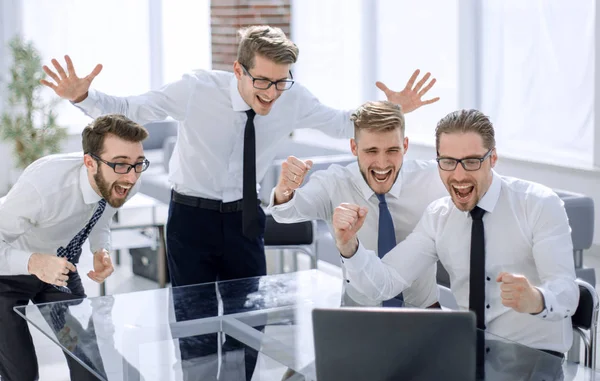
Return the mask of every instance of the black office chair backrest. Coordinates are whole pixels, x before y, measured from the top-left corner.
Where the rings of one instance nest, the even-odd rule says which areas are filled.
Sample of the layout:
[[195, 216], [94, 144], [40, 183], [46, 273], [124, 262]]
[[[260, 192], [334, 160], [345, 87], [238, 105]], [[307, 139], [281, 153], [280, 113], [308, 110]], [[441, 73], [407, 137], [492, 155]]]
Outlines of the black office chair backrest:
[[266, 218], [266, 222], [264, 238], [264, 242], [265, 246], [299, 245], [308, 245], [312, 244], [314, 240], [313, 233], [313, 221], [306, 221], [297, 223], [285, 224], [276, 222], [272, 216], [269, 214]]
[[594, 305], [594, 298], [592, 294], [589, 289], [584, 286], [579, 285], [579, 289], [580, 293], [579, 303], [575, 313], [572, 317], [572, 325], [575, 327], [584, 329], [589, 330], [592, 326], [592, 321]]

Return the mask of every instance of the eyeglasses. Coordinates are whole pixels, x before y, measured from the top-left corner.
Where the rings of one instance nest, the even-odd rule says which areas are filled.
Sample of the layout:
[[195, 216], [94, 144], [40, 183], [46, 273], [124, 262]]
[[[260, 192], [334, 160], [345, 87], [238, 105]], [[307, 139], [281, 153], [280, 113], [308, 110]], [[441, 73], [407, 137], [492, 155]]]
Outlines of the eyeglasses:
[[452, 171], [456, 169], [459, 162], [466, 171], [476, 171], [480, 169], [482, 164], [491, 154], [494, 149], [495, 148], [491, 148], [483, 157], [479, 158], [472, 158], [458, 159], [442, 157], [438, 157], [436, 160], [440, 169], [446, 171]]
[[293, 86], [294, 82], [292, 73], [289, 70], [290, 79], [285, 79], [274, 81], [262, 78], [256, 78], [251, 75], [248, 70], [244, 65], [241, 65], [245, 73], [252, 79], [254, 88], [262, 90], [268, 90], [273, 84], [278, 91], [282, 91], [289, 90]]
[[140, 173], [145, 171], [149, 166], [150, 162], [146, 159], [133, 165], [126, 163], [121, 163], [109, 162], [102, 159], [94, 154], [88, 154], [93, 158], [105, 164], [113, 169], [115, 173], [120, 174], [127, 174], [131, 171], [132, 167], [136, 173]]

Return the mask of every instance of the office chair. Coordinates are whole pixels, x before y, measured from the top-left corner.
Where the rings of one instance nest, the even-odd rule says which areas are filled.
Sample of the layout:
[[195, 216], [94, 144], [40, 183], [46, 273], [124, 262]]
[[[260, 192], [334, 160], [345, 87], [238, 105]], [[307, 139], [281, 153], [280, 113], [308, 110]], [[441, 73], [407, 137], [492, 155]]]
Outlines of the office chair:
[[[585, 366], [595, 370], [596, 360], [595, 348], [597, 340], [597, 333], [599, 306], [599, 301], [597, 292], [590, 284], [580, 279], [576, 279], [580, 292], [579, 303], [576, 311], [572, 317], [572, 324], [574, 332], [578, 334], [585, 346]], [[569, 360], [578, 360], [580, 353], [572, 354], [570, 350], [569, 355]], [[575, 344], [576, 336], [573, 345], [578, 350], [579, 346]]]
[[303, 253], [309, 256], [311, 263], [311, 269], [317, 269], [317, 252], [315, 248], [316, 236], [316, 221], [306, 221], [288, 224], [278, 223], [271, 215], [267, 215], [264, 237], [264, 241], [265, 249], [280, 250], [280, 272], [283, 272], [283, 250], [291, 250], [294, 254], [294, 270], [297, 270], [297, 253]]

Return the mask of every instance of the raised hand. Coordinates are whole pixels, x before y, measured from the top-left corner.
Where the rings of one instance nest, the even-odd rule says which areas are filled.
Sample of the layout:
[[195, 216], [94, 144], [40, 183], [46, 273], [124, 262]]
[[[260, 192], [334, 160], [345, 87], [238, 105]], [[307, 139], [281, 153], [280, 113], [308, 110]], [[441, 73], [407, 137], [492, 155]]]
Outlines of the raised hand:
[[336, 245], [341, 254], [346, 257], [352, 257], [358, 248], [358, 241], [356, 235], [362, 226], [369, 210], [365, 207], [361, 207], [355, 204], [343, 203], [336, 207], [333, 214], [333, 223]]
[[421, 107], [421, 106], [431, 104], [438, 101], [441, 98], [437, 97], [426, 100], [422, 100], [422, 97], [433, 87], [436, 82], [435, 78], [431, 79], [428, 84], [427, 82], [432, 75], [428, 72], [415, 86], [415, 82], [421, 72], [418, 68], [409, 79], [404, 89], [399, 92], [396, 92], [390, 89], [382, 82], [376, 82], [376, 86], [385, 93], [388, 100], [389, 101], [400, 105], [405, 114], [413, 111]]
[[513, 309], [518, 312], [536, 314], [541, 312], [544, 308], [542, 294], [537, 288], [530, 284], [527, 278], [522, 275], [512, 274], [505, 272], [501, 272], [496, 279], [497, 282], [502, 282], [500, 287], [502, 304]]
[[98, 283], [101, 283], [109, 276], [114, 272], [114, 268], [109, 254], [106, 250], [102, 249], [94, 253], [94, 260], [93, 262], [94, 270], [88, 272], [88, 277]]
[[54, 90], [56, 94], [62, 98], [76, 103], [85, 99], [93, 79], [102, 71], [102, 64], [97, 64], [90, 74], [82, 78], [78, 77], [70, 57], [67, 54], [65, 57], [67, 73], [63, 68], [59, 62], [55, 59], [50, 60], [56, 71], [51, 70], [48, 66], [44, 65], [43, 69], [46, 74], [54, 80], [54, 83], [44, 79], [40, 80], [40, 83]]
[[313, 164], [311, 160], [303, 161], [293, 156], [289, 156], [286, 161], [282, 163], [281, 171], [278, 184], [275, 189], [275, 205], [284, 203], [290, 200], [294, 191], [299, 188], [308, 172], [311, 168]]
[[57, 256], [53, 254], [33, 253], [30, 257], [28, 264], [28, 269], [29, 273], [38, 277], [42, 281], [49, 284], [53, 284], [57, 286], [67, 286], [68, 276], [69, 271], [75, 272], [76, 268], [72, 263], [68, 262], [66, 258]]

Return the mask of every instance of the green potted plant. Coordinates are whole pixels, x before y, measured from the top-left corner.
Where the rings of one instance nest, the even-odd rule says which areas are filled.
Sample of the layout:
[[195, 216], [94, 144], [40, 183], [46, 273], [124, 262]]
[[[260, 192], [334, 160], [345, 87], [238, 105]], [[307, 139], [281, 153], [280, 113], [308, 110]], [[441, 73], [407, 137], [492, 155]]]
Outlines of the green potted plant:
[[0, 119], [0, 137], [4, 140], [12, 143], [16, 168], [21, 170], [39, 158], [46, 155], [59, 152], [63, 141], [67, 136], [67, 129], [57, 125], [57, 115], [53, 110], [60, 99], [52, 101], [43, 101], [41, 94], [43, 87], [39, 81], [46, 77], [42, 67], [42, 60], [38, 51], [30, 41], [25, 41], [18, 35], [9, 42], [9, 46], [13, 62], [10, 68], [10, 74], [7, 86], [7, 93], [8, 97], [6, 107]]

